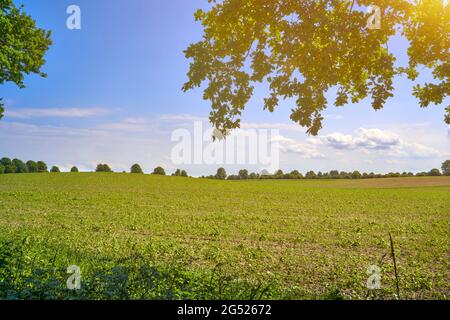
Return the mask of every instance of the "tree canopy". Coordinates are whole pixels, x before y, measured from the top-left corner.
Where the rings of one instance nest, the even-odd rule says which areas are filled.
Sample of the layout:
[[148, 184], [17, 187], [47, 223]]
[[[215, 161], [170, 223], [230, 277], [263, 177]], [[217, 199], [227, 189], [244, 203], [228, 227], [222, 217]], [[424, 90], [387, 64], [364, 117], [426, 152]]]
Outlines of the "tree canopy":
[[51, 168], [51, 172], [54, 173], [60, 173], [60, 170], [58, 166], [54, 166]]
[[[24, 88], [24, 75], [32, 73], [45, 77], [47, 75], [40, 70], [45, 63], [44, 56], [52, 42], [50, 38], [51, 32], [37, 27], [34, 20], [23, 11], [23, 6], [16, 7], [12, 0], [0, 0], [0, 84], [11, 81], [21, 88]], [[4, 108], [0, 97], [0, 120], [3, 116]]]
[[215, 178], [218, 179], [222, 180], [226, 179], [227, 175], [227, 174], [224, 168], [218, 168], [217, 172], [216, 173]]
[[47, 165], [42, 161], [37, 162], [30, 160], [25, 163], [25, 162], [21, 160], [16, 158], [12, 160], [7, 157], [2, 157], [0, 160], [0, 165], [2, 169], [3, 169], [1, 173], [5, 173], [9, 174], [14, 173], [30, 173], [43, 172], [47, 172]]
[[29, 173], [33, 173], [38, 172], [38, 167], [36, 162], [31, 160], [30, 160], [26, 162], [26, 165]]
[[141, 174], [143, 174], [143, 171], [140, 165], [139, 164], [135, 164], [131, 166], [130, 173]]
[[178, 169], [171, 175], [173, 176], [188, 177], [188, 175], [186, 171], [184, 170]]
[[6, 167], [12, 165], [12, 160], [10, 158], [4, 157], [0, 159], [0, 164], [1, 164]]
[[152, 174], [155, 175], [166, 175], [164, 168], [163, 168], [159, 166], [155, 168]]
[[[209, 0], [212, 5], [209, 11], [198, 10], [195, 14], [195, 19], [201, 22], [204, 32], [202, 40], [189, 46], [185, 51], [185, 55], [191, 62], [187, 81], [182, 88], [185, 92], [206, 83], [203, 98], [211, 103], [210, 121], [215, 128], [226, 135], [231, 129], [240, 127], [240, 115], [253, 94], [254, 85], [259, 82], [268, 82], [270, 94], [264, 101], [264, 109], [273, 112], [281, 99], [294, 99], [295, 103], [290, 116], [291, 120], [306, 128], [309, 134], [316, 135], [322, 127], [322, 113], [329, 105], [325, 94], [332, 89], [336, 90], [334, 105], [338, 107], [370, 97], [373, 109], [380, 110], [394, 93], [393, 79], [397, 76], [405, 76], [414, 81], [424, 69], [431, 69], [434, 83], [416, 84], [413, 89], [413, 95], [418, 99], [420, 107], [426, 107], [432, 104], [441, 104], [450, 91], [449, 75], [450, 71], [450, 5], [444, 6], [443, 0], [352, 0], [225, 0], [221, 1]], [[391, 52], [388, 47], [388, 40], [397, 33], [409, 41], [408, 51], [409, 63], [405, 66], [395, 66], [397, 52]], [[381, 29], [373, 29], [368, 26], [369, 15], [364, 8], [370, 5], [377, 5], [382, 11]], [[445, 121], [450, 124], [450, 107], [446, 107]]]
[[431, 176], [440, 176], [441, 174], [442, 173], [438, 170], [440, 169], [434, 168], [429, 172], [430, 177]]
[[15, 173], [28, 173], [28, 169], [25, 163], [21, 160], [16, 158], [12, 160], [12, 165], [13, 165], [15, 169]]
[[110, 172], [108, 173], [112, 172], [112, 170], [108, 164], [98, 164], [95, 171], [98, 172]]
[[450, 160], [447, 160], [443, 162], [441, 167], [442, 171], [442, 174], [448, 176], [450, 176]]
[[42, 161], [38, 161], [37, 164], [37, 168], [38, 172], [43, 173], [41, 172], [46, 172], [48, 171], [47, 166], [47, 164], [46, 163]]
[[239, 179], [244, 180], [248, 179], [249, 175], [248, 170], [244, 169], [240, 170], [238, 174], [239, 178]]

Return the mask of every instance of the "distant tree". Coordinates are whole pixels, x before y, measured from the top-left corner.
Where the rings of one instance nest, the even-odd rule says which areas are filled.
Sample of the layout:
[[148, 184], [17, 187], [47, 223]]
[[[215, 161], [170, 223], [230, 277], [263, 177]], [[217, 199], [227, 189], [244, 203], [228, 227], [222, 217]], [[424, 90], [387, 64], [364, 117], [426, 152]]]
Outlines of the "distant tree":
[[250, 172], [249, 179], [258, 179], [258, 175], [256, 173], [252, 172], [251, 174]]
[[415, 175], [411, 172], [403, 172], [402, 175], [402, 177], [410, 177]]
[[77, 167], [75, 166], [73, 166], [70, 171], [70, 172], [74, 173], [78, 173], [79, 171]]
[[36, 162], [31, 160], [30, 160], [26, 162], [27, 169], [29, 173], [34, 173], [38, 172], [38, 167]]
[[9, 158], [3, 158], [1, 163], [4, 165], [5, 169], [4, 173], [7, 174], [17, 173], [16, 172], [16, 168], [13, 163]]
[[324, 172], [322, 176], [323, 179], [330, 179], [331, 178], [329, 173], [328, 172]]
[[399, 177], [402, 175], [398, 172], [393, 173], [395, 172], [393, 172], [391, 172], [386, 175], [385, 176], [385, 177], [394, 178]]
[[289, 173], [285, 173], [287, 174], [284, 174], [282, 178], [287, 180], [294, 179], [295, 179], [295, 176]]
[[450, 176], [450, 160], [446, 160], [446, 161], [442, 163], [441, 170], [442, 168], [442, 174], [446, 176]]
[[28, 171], [26, 164], [21, 160], [19, 159], [14, 159], [13, 158], [12, 163], [15, 168], [15, 173], [27, 173]]
[[292, 172], [290, 173], [294, 180], [295, 179], [303, 179], [303, 175], [297, 170], [292, 170], [294, 171], [290, 171]]
[[335, 179], [340, 177], [339, 171], [335, 170], [331, 170], [333, 171], [330, 171], [330, 174], [331, 178], [335, 178]]
[[153, 172], [154, 175], [166, 175], [165, 170], [161, 167], [159, 166], [155, 168]]
[[339, 174], [339, 178], [344, 179], [349, 179], [351, 178], [351, 174], [344, 171], [341, 171]]
[[5, 169], [4, 173], [7, 174], [11, 174], [15, 173], [15, 167], [12, 165], [7, 165], [6, 167], [5, 165]]
[[354, 171], [352, 174], [352, 179], [361, 179], [362, 177], [361, 173], [358, 171]]
[[244, 180], [248, 179], [249, 175], [248, 170], [244, 169], [240, 170], [238, 174], [239, 178], [239, 179]]
[[176, 172], [171, 175], [173, 176], [181, 176], [181, 171], [182, 170], [178, 169], [175, 171]]
[[282, 179], [284, 178], [284, 174], [282, 170], [280, 169], [276, 171], [275, 174], [276, 178], [278, 179]]
[[231, 175], [227, 177], [227, 180], [240, 180], [239, 176], [237, 175]]
[[57, 166], [52, 166], [51, 171], [49, 172], [55, 173], [59, 173], [60, 171], [59, 167]]
[[38, 161], [37, 164], [37, 169], [39, 173], [47, 172], [48, 170], [46, 163], [42, 161]]
[[431, 176], [439, 176], [441, 175], [441, 171], [440, 173], [439, 169], [435, 168], [433, 169], [429, 172], [430, 177]]
[[181, 171], [181, 176], [184, 177], [188, 177], [188, 175], [186, 171], [184, 170]]
[[308, 179], [315, 179], [317, 177], [314, 171], [310, 171], [308, 172], [307, 172], [305, 177]]
[[96, 168], [96, 172], [112, 172], [112, 171], [108, 164], [98, 164]]
[[303, 177], [303, 176], [298, 170], [294, 170], [292, 171], [291, 171], [290, 175], [292, 178], [293, 179], [302, 179]]
[[0, 165], [1, 163], [4, 167], [9, 166], [13, 165], [12, 164], [12, 163], [11, 159], [7, 158], [8, 157], [3, 157], [0, 161]]
[[143, 171], [139, 164], [136, 164], [132, 165], [132, 166], [130, 170], [131, 173], [138, 174], [143, 174]]
[[216, 173], [215, 178], [220, 180], [224, 180], [228, 177], [227, 176], [226, 172], [224, 168], [219, 168]]
[[0, 174], [4, 174], [5, 170], [5, 166], [4, 168], [3, 164], [0, 163]]

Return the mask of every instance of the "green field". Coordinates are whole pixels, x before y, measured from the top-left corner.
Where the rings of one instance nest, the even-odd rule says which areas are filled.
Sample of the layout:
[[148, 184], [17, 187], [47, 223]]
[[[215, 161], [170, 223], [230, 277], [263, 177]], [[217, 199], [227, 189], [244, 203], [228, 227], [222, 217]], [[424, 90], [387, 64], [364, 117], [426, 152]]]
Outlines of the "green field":
[[[394, 268], [390, 254], [389, 231], [393, 235], [399, 275], [400, 297], [407, 299], [448, 299], [450, 295], [450, 177], [401, 178], [365, 180], [293, 180], [224, 181], [158, 176], [122, 174], [82, 173], [78, 174], [26, 174], [0, 175], [0, 299], [208, 299], [367, 299], [396, 299]], [[66, 290], [66, 268], [70, 265], [80, 266], [82, 274], [82, 290]], [[366, 287], [368, 265], [377, 265], [382, 268], [381, 289], [368, 291]]]

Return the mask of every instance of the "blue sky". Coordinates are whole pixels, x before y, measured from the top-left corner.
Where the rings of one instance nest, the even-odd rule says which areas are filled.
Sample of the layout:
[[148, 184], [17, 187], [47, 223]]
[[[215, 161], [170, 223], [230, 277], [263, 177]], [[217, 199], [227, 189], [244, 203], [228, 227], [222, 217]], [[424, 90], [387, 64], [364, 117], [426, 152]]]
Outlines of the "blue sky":
[[[40, 27], [52, 30], [53, 44], [46, 57], [47, 62], [43, 70], [49, 75], [46, 79], [31, 75], [26, 78], [26, 89], [19, 89], [12, 84], [0, 86], [0, 95], [6, 103], [6, 115], [0, 122], [0, 155], [5, 156], [41, 160], [66, 169], [75, 164], [85, 170], [92, 170], [97, 162], [108, 162], [115, 170], [126, 170], [134, 163], [139, 161], [147, 172], [157, 165], [165, 166], [170, 171], [176, 167], [171, 161], [171, 132], [177, 128], [192, 129], [192, 120], [202, 120], [206, 129], [209, 104], [203, 100], [201, 88], [184, 94], [181, 90], [189, 65], [182, 52], [189, 44], [201, 39], [203, 29], [193, 18], [194, 10], [208, 5], [206, 1], [119, 0], [107, 1], [22, 0], [15, 3], [24, 3], [26, 12], [33, 16]], [[443, 123], [444, 107], [449, 104], [448, 98], [443, 105], [421, 109], [411, 93], [412, 83], [405, 79], [395, 79], [395, 98], [390, 99], [383, 110], [376, 112], [371, 109], [369, 100], [340, 108], [328, 107], [324, 127], [317, 138], [311, 138], [289, 120], [291, 106], [290, 102], [283, 102], [273, 114], [262, 110], [262, 100], [268, 92], [264, 85], [258, 87], [243, 116], [245, 128], [279, 128], [283, 151], [280, 156], [280, 167], [284, 170], [353, 170], [382, 172], [395, 171], [420, 171], [438, 167], [443, 160], [449, 158], [450, 142], [447, 125]], [[66, 25], [66, 7], [75, 3], [81, 8], [82, 30], [67, 30]], [[399, 53], [399, 64], [406, 64], [406, 42], [398, 37], [391, 42], [390, 49]], [[194, 175], [212, 173], [218, 165], [193, 165], [184, 167]], [[430, 81], [429, 73], [425, 72], [419, 82]], [[229, 172], [238, 168], [230, 166]], [[255, 165], [254, 170], [262, 169]]]

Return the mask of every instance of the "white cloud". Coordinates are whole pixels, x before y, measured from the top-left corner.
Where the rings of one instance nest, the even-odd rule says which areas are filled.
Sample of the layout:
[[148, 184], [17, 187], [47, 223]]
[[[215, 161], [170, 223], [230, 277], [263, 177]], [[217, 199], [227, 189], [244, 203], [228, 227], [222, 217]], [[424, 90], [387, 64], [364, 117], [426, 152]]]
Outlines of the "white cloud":
[[396, 134], [378, 129], [369, 129], [361, 128], [356, 131], [359, 137], [354, 140], [356, 146], [368, 149], [385, 150], [399, 145], [403, 142]]
[[323, 143], [327, 144], [336, 149], [354, 149], [355, 145], [353, 137], [350, 135], [345, 135], [341, 133], [333, 133], [322, 137]]
[[389, 154], [387, 155], [401, 157], [424, 158], [430, 158], [439, 157], [446, 154], [439, 151], [431, 147], [429, 147], [416, 143], [409, 143], [402, 141], [401, 146], [397, 148], [393, 148], [393, 150], [387, 153]]
[[6, 111], [5, 116], [11, 118], [34, 118], [38, 117], [43, 118], [49, 118], [53, 117], [60, 118], [84, 118], [102, 115], [106, 114], [107, 110], [100, 108], [45, 108], [41, 109], [35, 108], [24, 108], [26, 109], [8, 110]]
[[319, 152], [315, 146], [297, 142], [296, 140], [282, 136], [283, 135], [278, 135], [272, 138], [272, 142], [278, 142], [281, 151], [288, 152], [292, 152], [298, 154], [303, 158], [324, 158], [325, 156], [320, 152]]
[[361, 128], [356, 131], [356, 136], [343, 134], [337, 132], [320, 137], [321, 141], [332, 148], [340, 150], [360, 150], [365, 154], [369, 154], [372, 152], [382, 152], [384, 156], [397, 157], [426, 158], [437, 157], [443, 154], [431, 147], [430, 147], [417, 143], [411, 143], [406, 141], [393, 132], [380, 130], [381, 129], [369, 129]]

